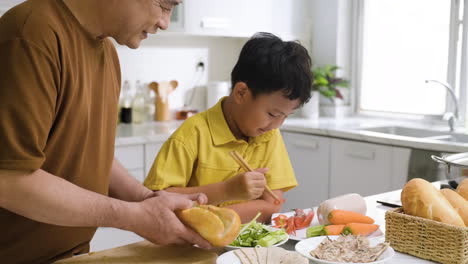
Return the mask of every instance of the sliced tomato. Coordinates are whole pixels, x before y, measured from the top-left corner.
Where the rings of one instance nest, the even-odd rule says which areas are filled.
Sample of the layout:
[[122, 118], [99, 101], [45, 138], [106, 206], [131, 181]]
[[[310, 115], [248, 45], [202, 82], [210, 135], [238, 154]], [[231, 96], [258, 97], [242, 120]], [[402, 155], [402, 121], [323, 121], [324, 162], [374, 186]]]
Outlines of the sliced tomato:
[[296, 229], [300, 229], [308, 227], [313, 219], [315, 214], [314, 215], [314, 211], [310, 211], [309, 214], [307, 214], [303, 220], [302, 218], [302, 222], [298, 225], [296, 225]]
[[285, 215], [281, 214], [276, 217], [272, 219], [274, 223], [274, 227], [279, 228], [285, 227], [286, 226], [288, 217]]
[[294, 217], [294, 221], [295, 227], [299, 227], [303, 225], [303, 223], [306, 218], [306, 216], [294, 216], [293, 219]]
[[294, 220], [294, 217], [289, 217], [287, 221], [286, 233], [295, 235], [296, 234], [295, 230], [296, 231]]
[[286, 215], [282, 214], [279, 215], [272, 219], [272, 220], [276, 222], [276, 221], [281, 220], [287, 220], [288, 218]]

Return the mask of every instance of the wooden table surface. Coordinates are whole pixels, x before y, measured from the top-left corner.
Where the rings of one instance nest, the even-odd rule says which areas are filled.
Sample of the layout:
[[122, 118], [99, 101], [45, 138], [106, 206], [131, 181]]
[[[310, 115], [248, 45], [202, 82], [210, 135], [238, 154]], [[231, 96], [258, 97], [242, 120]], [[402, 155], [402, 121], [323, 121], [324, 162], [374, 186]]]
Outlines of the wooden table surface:
[[118, 264], [130, 263], [175, 264], [191, 263], [196, 264], [214, 264], [219, 254], [223, 253], [222, 249], [206, 250], [190, 246], [158, 246], [147, 241], [143, 241], [124, 246], [86, 254], [62, 260], [56, 263], [64, 264], [77, 263], [120, 263]]

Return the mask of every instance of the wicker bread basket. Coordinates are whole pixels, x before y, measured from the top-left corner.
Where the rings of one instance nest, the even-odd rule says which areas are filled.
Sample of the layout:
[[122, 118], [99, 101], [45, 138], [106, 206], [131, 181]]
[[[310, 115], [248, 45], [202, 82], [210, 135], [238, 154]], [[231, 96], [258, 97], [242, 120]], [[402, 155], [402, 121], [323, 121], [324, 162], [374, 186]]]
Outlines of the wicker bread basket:
[[468, 264], [468, 227], [463, 228], [450, 225], [419, 217], [404, 214], [402, 208], [387, 211], [385, 216], [386, 224], [386, 241], [397, 251], [415, 256], [424, 259], [436, 261], [445, 264]]

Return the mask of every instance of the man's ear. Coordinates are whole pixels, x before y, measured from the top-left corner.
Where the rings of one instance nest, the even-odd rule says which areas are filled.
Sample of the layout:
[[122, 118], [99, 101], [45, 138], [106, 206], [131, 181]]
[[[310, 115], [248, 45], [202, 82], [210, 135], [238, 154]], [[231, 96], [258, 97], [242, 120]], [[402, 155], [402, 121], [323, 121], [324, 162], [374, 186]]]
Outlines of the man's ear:
[[234, 100], [237, 104], [241, 104], [245, 103], [247, 99], [251, 97], [251, 92], [249, 88], [245, 82], [238, 82], [234, 85], [232, 93]]

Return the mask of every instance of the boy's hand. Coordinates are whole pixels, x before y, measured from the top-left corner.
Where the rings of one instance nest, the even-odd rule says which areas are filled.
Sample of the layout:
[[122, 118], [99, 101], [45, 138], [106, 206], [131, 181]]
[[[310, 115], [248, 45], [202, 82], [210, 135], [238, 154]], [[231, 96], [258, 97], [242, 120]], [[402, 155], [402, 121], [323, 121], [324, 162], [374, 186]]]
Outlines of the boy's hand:
[[232, 200], [251, 200], [255, 199], [259, 197], [263, 194], [266, 184], [265, 176], [264, 175], [268, 170], [268, 168], [262, 168], [254, 170], [253, 172], [247, 172], [239, 174], [225, 182], [226, 184], [226, 189], [229, 195]]

